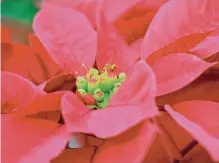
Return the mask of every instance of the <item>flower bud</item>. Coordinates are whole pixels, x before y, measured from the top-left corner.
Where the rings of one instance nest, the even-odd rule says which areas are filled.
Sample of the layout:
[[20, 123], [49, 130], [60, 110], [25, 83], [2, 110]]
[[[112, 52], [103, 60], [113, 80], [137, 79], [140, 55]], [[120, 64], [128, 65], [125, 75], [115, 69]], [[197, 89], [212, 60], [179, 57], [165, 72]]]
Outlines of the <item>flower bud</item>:
[[86, 91], [82, 89], [78, 89], [80, 90], [76, 90], [76, 94], [80, 101], [84, 103], [85, 103], [83, 99], [83, 97], [86, 93]]
[[94, 94], [94, 99], [98, 102], [103, 102], [104, 100], [104, 93], [101, 89], [97, 88], [99, 89], [95, 89]]
[[120, 82], [124, 82], [126, 78], [126, 74], [125, 73], [121, 73], [120, 72], [119, 77]]
[[117, 90], [118, 90], [122, 83], [116, 83], [114, 86], [113, 90], [113, 94], [115, 94]]
[[76, 81], [76, 85], [78, 89], [82, 89], [86, 90], [87, 86], [87, 82], [85, 78], [80, 76], [78, 76]]
[[89, 79], [88, 80], [88, 90], [87, 88], [88, 92], [88, 93], [93, 94], [95, 89], [99, 86], [98, 85], [97, 79], [93, 78]]
[[90, 68], [86, 75], [86, 77], [89, 81], [89, 79], [93, 78], [97, 79], [99, 74], [99, 71], [98, 70], [94, 68]]
[[83, 96], [84, 95], [88, 94], [87, 93], [84, 89], [78, 89], [78, 93]]
[[100, 79], [99, 83], [99, 87], [103, 92], [107, 92], [111, 89], [111, 85], [110, 81], [107, 76], [102, 76]]
[[98, 75], [99, 73], [99, 71], [98, 70], [94, 68], [90, 68], [89, 71], [89, 73], [92, 73], [94, 75]]

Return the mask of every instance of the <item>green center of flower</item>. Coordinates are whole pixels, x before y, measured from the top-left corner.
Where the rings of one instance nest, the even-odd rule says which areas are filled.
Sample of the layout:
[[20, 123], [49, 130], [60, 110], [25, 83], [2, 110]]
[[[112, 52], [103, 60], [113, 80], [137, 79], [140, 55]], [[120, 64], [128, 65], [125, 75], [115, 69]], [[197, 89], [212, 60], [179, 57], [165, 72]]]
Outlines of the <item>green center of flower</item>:
[[111, 64], [106, 64], [101, 74], [97, 69], [93, 68], [90, 68], [85, 76], [78, 76], [77, 79], [76, 83], [77, 87], [77, 91], [76, 92], [80, 100], [84, 102], [86, 105], [92, 109], [98, 109], [105, 108], [109, 102], [111, 98], [116, 92], [123, 82], [125, 81], [126, 75], [127, 74], [123, 73], [118, 74], [116, 70], [117, 66], [115, 64], [109, 65]]

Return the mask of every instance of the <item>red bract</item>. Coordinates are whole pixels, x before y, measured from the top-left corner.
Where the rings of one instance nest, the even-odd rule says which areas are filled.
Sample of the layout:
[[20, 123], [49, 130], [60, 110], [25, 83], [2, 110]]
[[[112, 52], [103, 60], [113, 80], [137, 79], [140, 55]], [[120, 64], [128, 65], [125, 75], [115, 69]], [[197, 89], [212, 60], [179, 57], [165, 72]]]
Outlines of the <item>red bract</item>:
[[30, 47], [24, 44], [19, 43], [15, 43], [11, 41], [6, 41], [11, 39], [10, 38], [8, 30], [4, 28], [2, 28], [3, 38], [3, 42], [1, 43], [2, 47], [2, 70], [4, 71], [13, 72], [22, 76], [28, 79], [37, 85], [47, 80], [51, 77], [61, 72], [60, 67], [53, 60], [43, 47], [39, 41], [37, 37], [31, 34], [30, 37], [30, 42], [31, 46]]
[[[195, 1], [170, 1], [163, 5], [154, 18], [145, 36], [142, 46], [142, 59], [146, 59], [154, 71], [157, 81], [158, 96], [170, 93], [185, 86], [196, 78], [215, 63], [209, 64], [202, 60], [218, 52], [218, 43], [219, 13], [214, 11], [218, 10], [219, 2], [213, 0], [205, 1], [205, 4], [194, 0]], [[217, 108], [218, 103], [199, 101], [192, 101], [176, 105], [176, 112], [179, 105], [182, 111], [182, 115], [171, 110], [170, 107], [166, 107], [166, 109], [178, 124], [191, 134], [208, 152], [213, 161], [218, 161], [218, 141], [216, 136], [211, 134], [214, 132], [218, 132], [217, 129], [211, 130], [213, 124], [211, 123], [217, 124], [219, 120], [213, 119], [214, 116], [218, 117]], [[212, 75], [210, 80], [198, 79], [195, 85], [194, 83], [185, 89], [180, 90], [174, 94], [166, 95], [173, 99], [173, 101], [162, 100], [162, 104], [175, 103], [182, 100], [207, 99], [218, 101], [219, 94], [217, 87], [219, 83], [216, 76], [212, 81]], [[204, 117], [209, 114], [212, 121], [208, 120], [205, 121]], [[206, 115], [204, 115], [202, 110], [206, 107]], [[194, 123], [186, 119], [183, 115], [194, 122]], [[201, 10], [201, 12], [197, 12], [197, 10]], [[208, 133], [209, 129], [212, 132]], [[203, 80], [206, 82], [202, 84]], [[180, 8], [176, 6], [181, 6]]]
[[183, 102], [173, 106], [175, 110], [172, 110], [170, 106], [166, 106], [165, 108], [166, 110], [177, 123], [182, 127], [192, 136], [207, 150], [209, 154], [212, 158], [212, 160], [216, 162], [219, 161], [219, 133], [218, 129], [219, 123], [218, 119], [219, 115], [219, 104], [214, 102], [208, 101], [190, 101], [186, 102]]
[[51, 3], [61, 6], [65, 8], [74, 9], [84, 14], [95, 29], [98, 28], [98, 18], [100, 14], [100, 8], [102, 8], [104, 14], [107, 21], [114, 25], [116, 28], [126, 41], [127, 43], [131, 44], [141, 37], [143, 37], [151, 21], [158, 10], [164, 3], [169, 0], [156, 0], [154, 1], [136, 0], [131, 1], [127, 0], [120, 0], [119, 2], [116, 0], [78, 0], [74, 1], [68, 0], [44, 0], [44, 4]]
[[1, 26], [1, 43], [10, 43], [11, 41], [11, 39], [9, 31], [3, 26]]
[[[218, 21], [219, 17], [219, 12], [213, 12], [218, 10], [218, 1], [212, 0], [206, 0], [205, 3], [200, 3], [196, 0], [192, 1], [176, 1], [178, 0], [165, 3], [154, 18], [145, 36], [142, 46], [142, 59], [146, 59], [154, 71], [157, 78], [158, 88], [157, 96], [158, 96], [173, 92], [174, 91], [181, 88], [189, 83], [199, 76], [204, 71], [213, 65], [200, 60], [210, 56], [219, 51], [218, 41], [219, 37], [217, 31], [219, 27]], [[197, 12], [196, 8], [200, 8], [202, 12]], [[180, 8], [175, 6], [183, 6]], [[208, 53], [205, 49], [208, 49]]]
[[[57, 111], [60, 109], [58, 103], [63, 93], [59, 92], [61, 93], [47, 95], [37, 87], [25, 79], [15, 74], [7, 72], [2, 72], [2, 112], [1, 116], [2, 126], [2, 162], [14, 163], [15, 162], [23, 162], [22, 160], [30, 155], [34, 151], [45, 144], [45, 142], [47, 146], [49, 142], [50, 146], [47, 147], [49, 151], [50, 158], [55, 156], [57, 151], [59, 151], [66, 146], [65, 145], [69, 138], [64, 126], [60, 128], [60, 125], [55, 121], [54, 116], [50, 117], [49, 111]], [[48, 158], [49, 157], [45, 158], [41, 156], [42, 162], [47, 162]], [[51, 95], [53, 100], [49, 101], [51, 99]], [[42, 116], [44, 112], [45, 116]]]
[[[155, 61], [157, 58], [174, 53], [183, 52], [187, 52], [195, 55], [201, 58], [205, 58], [217, 52], [218, 51], [217, 47], [218, 31], [218, 13], [216, 12], [218, 8], [218, 1], [210, 0], [206, 0], [205, 3], [200, 4], [199, 1], [193, 0], [192, 2], [188, 1], [174, 1], [168, 2], [162, 6], [162, 7], [156, 15], [151, 24], [146, 34], [146, 38], [144, 41], [144, 45], [142, 48], [143, 53], [142, 58], [146, 59], [151, 62]], [[201, 12], [197, 12], [196, 8], [200, 8]], [[208, 54], [203, 48], [205, 48], [209, 50]], [[183, 7], [180, 8], [174, 8], [179, 5]], [[155, 27], [163, 27], [161, 28], [157, 28], [154, 30]], [[187, 20], [182, 22], [182, 19]], [[174, 21], [174, 24], [170, 23]], [[157, 38], [163, 38], [158, 40]]]
[[[187, 53], [176, 53], [178, 54], [173, 54], [163, 57], [159, 59], [153, 64], [151, 66], [156, 76], [157, 82], [158, 91], [157, 92], [157, 96], [159, 96], [167, 94], [175, 91], [187, 85], [197, 78], [206, 70], [212, 66], [216, 64], [217, 63], [208, 63], [194, 56]], [[171, 64], [167, 64], [170, 63], [171, 61]]]
[[[175, 92], [162, 96], [157, 97], [157, 104], [161, 106], [165, 105], [166, 104], [170, 104], [172, 105], [181, 102], [185, 101], [200, 100], [210, 101], [219, 102], [218, 94], [219, 96], [219, 94], [217, 89], [219, 86], [218, 76], [216, 74], [215, 76], [210, 73], [208, 74], [209, 73], [205, 74], [204, 74], [201, 76], [196, 80], [187, 86]], [[208, 93], [203, 93], [206, 92]]]

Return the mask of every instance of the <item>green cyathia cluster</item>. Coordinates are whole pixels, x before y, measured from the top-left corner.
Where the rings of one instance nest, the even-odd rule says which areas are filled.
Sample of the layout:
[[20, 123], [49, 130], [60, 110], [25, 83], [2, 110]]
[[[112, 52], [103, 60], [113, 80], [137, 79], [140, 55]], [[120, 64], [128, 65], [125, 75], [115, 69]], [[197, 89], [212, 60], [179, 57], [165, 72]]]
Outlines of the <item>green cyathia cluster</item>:
[[94, 109], [100, 109], [106, 107], [109, 102], [111, 98], [115, 93], [124, 81], [126, 77], [126, 73], [121, 73], [118, 75], [115, 70], [116, 69], [116, 65], [115, 64], [111, 65], [107, 64], [104, 68], [102, 73], [101, 73], [96, 69], [91, 67], [85, 76], [78, 76], [77, 79], [76, 83], [77, 87], [77, 91], [81, 96], [82, 98], [86, 96], [84, 95], [91, 94], [95, 101], [95, 105], [87, 105], [91, 108]]

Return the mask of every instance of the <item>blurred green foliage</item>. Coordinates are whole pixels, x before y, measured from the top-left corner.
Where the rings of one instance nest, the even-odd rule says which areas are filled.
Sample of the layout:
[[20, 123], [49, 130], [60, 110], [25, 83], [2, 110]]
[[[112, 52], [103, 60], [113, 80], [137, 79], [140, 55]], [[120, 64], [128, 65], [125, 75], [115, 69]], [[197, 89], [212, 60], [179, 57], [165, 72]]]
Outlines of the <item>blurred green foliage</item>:
[[31, 0], [3, 0], [1, 3], [1, 15], [4, 19], [4, 17], [17, 20], [17, 21], [30, 24], [33, 22], [33, 19], [35, 15], [39, 9], [37, 9], [34, 5], [33, 1]]

